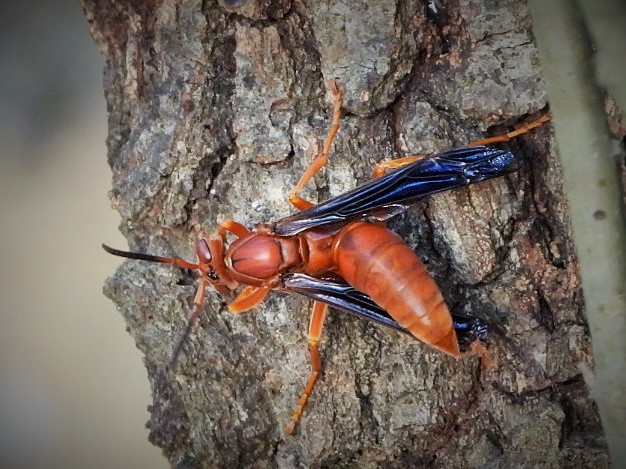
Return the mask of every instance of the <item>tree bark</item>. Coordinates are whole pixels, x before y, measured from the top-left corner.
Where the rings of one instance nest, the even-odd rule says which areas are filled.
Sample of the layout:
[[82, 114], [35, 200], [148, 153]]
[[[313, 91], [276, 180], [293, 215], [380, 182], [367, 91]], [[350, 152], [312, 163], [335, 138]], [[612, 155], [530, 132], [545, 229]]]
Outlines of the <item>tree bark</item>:
[[[209, 292], [200, 324], [193, 330], [175, 367], [168, 366], [174, 345], [184, 329], [195, 291], [195, 277], [171, 267], [133, 261], [125, 262], [105, 285], [105, 293], [115, 301], [145, 358], [153, 393], [149, 436], [175, 467], [608, 467], [608, 457], [600, 423], [580, 370], [593, 362], [560, 171], [548, 125], [510, 142], [509, 147], [521, 160], [519, 171], [509, 176], [428, 198], [391, 223], [423, 258], [452, 310], [479, 317], [491, 324], [487, 345], [498, 366], [486, 371], [475, 355], [453, 360], [401, 334], [334, 312], [327, 319], [322, 345], [325, 369], [294, 437], [282, 433], [309, 374], [306, 332], [310, 303], [300, 297], [274, 293], [255, 311], [234, 317], [225, 310], [228, 299]], [[325, 200], [366, 180], [374, 162], [407, 154], [432, 153], [510, 129], [546, 106], [546, 99], [526, 1], [457, 0], [429, 10], [432, 2], [257, 0], [108, 2], [103, 0], [83, 0], [84, 10], [106, 62], [104, 84], [109, 113], [108, 159], [114, 173], [111, 200], [123, 219], [121, 228], [132, 250], [191, 258], [197, 236], [212, 232], [220, 221], [230, 217], [250, 227], [292, 213], [286, 196], [319, 149], [332, 116], [323, 81], [337, 76], [345, 91], [344, 115], [329, 166], [304, 193], [311, 200]]]

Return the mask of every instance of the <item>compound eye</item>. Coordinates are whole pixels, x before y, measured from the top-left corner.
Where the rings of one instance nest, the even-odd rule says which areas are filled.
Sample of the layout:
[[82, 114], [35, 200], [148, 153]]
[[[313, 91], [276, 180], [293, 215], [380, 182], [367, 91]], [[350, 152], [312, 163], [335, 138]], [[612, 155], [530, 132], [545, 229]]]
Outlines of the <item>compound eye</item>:
[[196, 253], [198, 257], [200, 263], [210, 263], [212, 260], [212, 255], [208, 243], [204, 238], [198, 241], [196, 248]]

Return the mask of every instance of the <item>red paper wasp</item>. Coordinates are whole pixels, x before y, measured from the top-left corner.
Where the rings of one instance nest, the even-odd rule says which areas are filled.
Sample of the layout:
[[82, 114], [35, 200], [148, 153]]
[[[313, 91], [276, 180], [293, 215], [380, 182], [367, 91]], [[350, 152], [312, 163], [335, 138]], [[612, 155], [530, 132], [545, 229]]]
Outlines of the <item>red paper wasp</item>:
[[[181, 268], [197, 270], [201, 277], [185, 334], [175, 347], [173, 362], [181, 349], [182, 343], [201, 311], [207, 284], [223, 295], [245, 286], [227, 308], [234, 313], [246, 311], [260, 304], [271, 290], [302, 294], [314, 300], [308, 335], [312, 371], [286, 432], [293, 433], [322, 368], [319, 345], [324, 320], [329, 305], [405, 332], [454, 358], [486, 333], [486, 326], [476, 319], [450, 313], [437, 286], [411, 248], [396, 234], [385, 227], [384, 222], [425, 196], [500, 176], [514, 169], [515, 157], [509, 152], [486, 147], [481, 144], [507, 140], [550, 120], [548, 115], [512, 133], [477, 142], [472, 146], [450, 150], [430, 158], [410, 157], [385, 163], [384, 168], [398, 168], [351, 191], [315, 206], [299, 197], [297, 193], [326, 163], [332, 142], [338, 130], [342, 103], [341, 93], [333, 80], [328, 85], [335, 98], [333, 122], [322, 152], [307, 170], [288, 198], [301, 212], [274, 222], [262, 224], [252, 231], [231, 219], [221, 223], [216, 233], [196, 244], [197, 262], [118, 250], [102, 245], [107, 252], [122, 257], [171, 264]], [[238, 238], [227, 246], [228, 232]], [[487, 353], [477, 345], [478, 352]]]

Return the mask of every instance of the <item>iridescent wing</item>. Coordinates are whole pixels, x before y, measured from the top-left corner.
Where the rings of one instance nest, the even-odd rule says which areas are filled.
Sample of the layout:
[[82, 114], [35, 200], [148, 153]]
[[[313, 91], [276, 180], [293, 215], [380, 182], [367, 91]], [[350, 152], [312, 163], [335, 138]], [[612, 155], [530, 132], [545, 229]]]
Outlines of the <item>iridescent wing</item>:
[[[395, 321], [385, 310], [381, 308], [367, 295], [355, 289], [346, 283], [339, 277], [322, 279], [299, 273], [294, 273], [283, 276], [282, 281], [284, 290], [302, 295], [314, 300], [325, 303], [330, 306], [382, 325], [392, 328], [410, 335], [408, 331]], [[487, 333], [487, 326], [478, 319], [463, 315], [452, 313], [453, 324], [461, 350], [465, 350], [470, 343], [480, 339]]]
[[517, 159], [509, 152], [482, 146], [453, 149], [434, 156], [416, 161], [369, 182], [351, 191], [338, 196], [311, 208], [269, 224], [270, 229], [277, 235], [285, 236], [294, 235], [302, 231], [325, 225], [362, 220], [370, 220], [383, 221], [404, 211], [407, 207], [423, 197], [443, 191], [461, 187], [505, 174], [515, 169]]

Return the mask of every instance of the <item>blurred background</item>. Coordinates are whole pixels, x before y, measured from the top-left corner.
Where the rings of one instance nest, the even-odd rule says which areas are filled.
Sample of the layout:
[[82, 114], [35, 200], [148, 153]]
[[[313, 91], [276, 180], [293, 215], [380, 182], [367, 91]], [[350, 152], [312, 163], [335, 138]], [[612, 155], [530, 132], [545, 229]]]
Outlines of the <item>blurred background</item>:
[[101, 294], [104, 279], [113, 272], [119, 260], [103, 253], [101, 242], [124, 248], [126, 244], [117, 229], [119, 218], [109, 205], [110, 171], [106, 163], [106, 110], [102, 89], [102, 63], [79, 4], [74, 0], [31, 0], [24, 2], [13, 0], [0, 3], [0, 432], [0, 467], [61, 467], [120, 468], [167, 467], [167, 462], [149, 442], [146, 426], [151, 393], [140, 355], [113, 304]]

